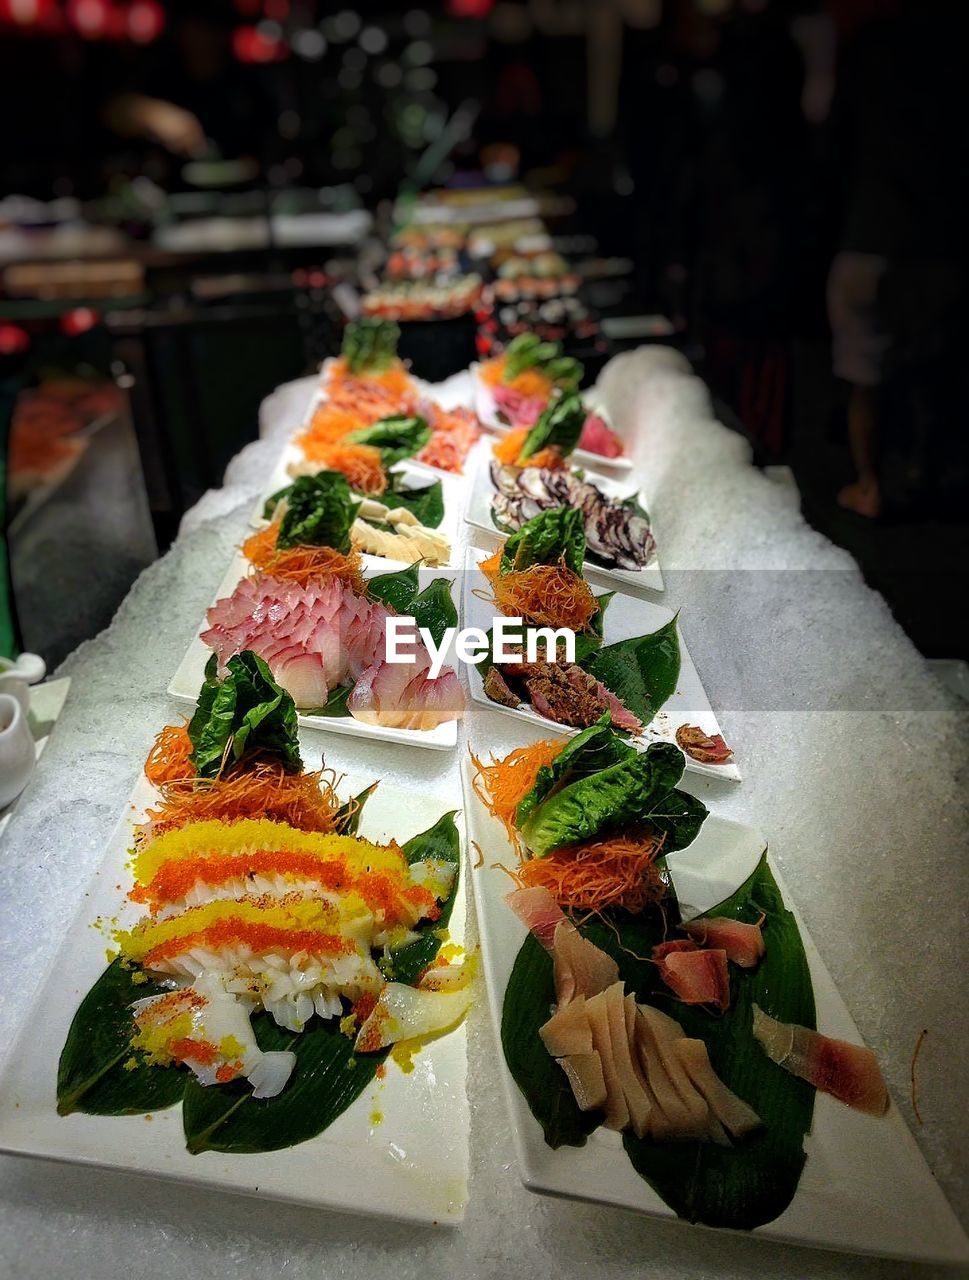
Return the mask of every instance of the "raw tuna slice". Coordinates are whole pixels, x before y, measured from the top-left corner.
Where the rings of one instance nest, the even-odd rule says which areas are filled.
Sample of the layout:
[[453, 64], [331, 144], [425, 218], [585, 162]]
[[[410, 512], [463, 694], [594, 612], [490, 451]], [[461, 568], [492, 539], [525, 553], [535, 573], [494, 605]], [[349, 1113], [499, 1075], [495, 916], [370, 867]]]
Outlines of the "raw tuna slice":
[[729, 1008], [730, 996], [726, 951], [719, 949], [687, 951], [681, 950], [672, 951], [665, 955], [657, 967], [663, 980], [685, 1004], [710, 1004], [722, 1012]]
[[616, 458], [621, 456], [624, 451], [622, 442], [599, 415], [590, 412], [584, 423], [577, 447], [606, 458]]
[[723, 949], [726, 953], [728, 960], [743, 968], [754, 968], [766, 953], [760, 924], [747, 923], [725, 917], [704, 917], [691, 921], [682, 928], [699, 946]]
[[889, 1107], [889, 1094], [875, 1056], [870, 1049], [832, 1038], [799, 1025], [779, 1022], [768, 1015], [755, 1003], [753, 1007], [753, 1034], [770, 1058], [792, 1074], [797, 1076], [855, 1109], [877, 1116], [883, 1115]]
[[665, 957], [674, 952], [687, 951], [694, 951], [698, 949], [695, 943], [690, 939], [671, 939], [653, 947], [652, 952], [652, 960], [661, 965]]
[[506, 895], [505, 902], [547, 951], [553, 952], [556, 929], [559, 922], [565, 920], [564, 914], [547, 888], [538, 886], [517, 889]]
[[563, 919], [556, 927], [553, 946], [553, 963], [556, 997], [559, 1005], [566, 1004], [576, 996], [592, 997], [605, 990], [619, 979], [618, 968], [614, 960], [582, 935], [569, 920]]

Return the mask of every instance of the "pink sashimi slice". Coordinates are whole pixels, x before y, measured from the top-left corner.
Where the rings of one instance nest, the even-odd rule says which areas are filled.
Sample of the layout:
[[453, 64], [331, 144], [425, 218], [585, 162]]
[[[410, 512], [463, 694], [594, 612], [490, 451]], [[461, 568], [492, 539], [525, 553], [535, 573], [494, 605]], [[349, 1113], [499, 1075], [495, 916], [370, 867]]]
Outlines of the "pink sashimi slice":
[[674, 952], [689, 951], [694, 951], [698, 949], [695, 943], [690, 939], [670, 939], [654, 946], [651, 953], [653, 961], [661, 965], [665, 957]]
[[708, 1004], [723, 1012], [729, 1007], [730, 995], [726, 952], [720, 949], [691, 951], [677, 950], [667, 953], [658, 965], [660, 976], [684, 1004]]
[[557, 925], [553, 940], [553, 966], [556, 998], [559, 1005], [565, 1004], [577, 996], [593, 997], [619, 980], [618, 967], [613, 959], [581, 934], [569, 920], [563, 919]]
[[512, 427], [533, 426], [545, 408], [547, 401], [541, 397], [529, 397], [506, 386], [498, 385], [493, 390], [495, 406]]
[[642, 721], [630, 710], [626, 706], [617, 695], [610, 690], [601, 682], [596, 681], [596, 691], [610, 711], [613, 725], [617, 728], [626, 730], [636, 734], [641, 733], [643, 726]]
[[884, 1115], [889, 1105], [889, 1094], [875, 1056], [870, 1049], [832, 1038], [800, 1025], [780, 1022], [769, 1016], [755, 1003], [753, 1007], [753, 1034], [770, 1058], [788, 1071], [853, 1108], [877, 1116]]
[[743, 968], [754, 968], [766, 953], [761, 926], [724, 917], [704, 917], [691, 921], [682, 927], [689, 937], [701, 946], [722, 949], [726, 952], [728, 960]]
[[412, 663], [376, 662], [362, 673], [347, 701], [349, 713], [362, 722], [386, 727], [429, 730], [446, 721], [459, 718], [464, 709], [464, 695], [456, 674], [449, 669], [435, 679], [430, 679], [426, 669], [415, 669]]
[[548, 889], [541, 886], [518, 888], [506, 895], [505, 902], [547, 951], [553, 952], [556, 928], [560, 921], [565, 921], [566, 917]]
[[328, 690], [322, 663], [318, 654], [307, 653], [295, 645], [293, 648], [276, 657], [271, 667], [273, 678], [292, 695], [296, 707], [303, 710], [322, 707], [326, 702]]

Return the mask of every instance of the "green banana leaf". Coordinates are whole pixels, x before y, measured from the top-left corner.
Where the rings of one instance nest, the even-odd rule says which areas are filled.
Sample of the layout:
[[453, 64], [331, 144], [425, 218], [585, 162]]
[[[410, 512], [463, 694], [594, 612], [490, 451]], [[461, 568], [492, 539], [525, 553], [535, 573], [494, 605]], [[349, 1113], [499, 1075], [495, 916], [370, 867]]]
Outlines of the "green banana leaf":
[[[139, 984], [133, 981], [138, 971], [123, 966], [120, 959], [114, 959], [85, 997], [74, 1016], [59, 1061], [57, 1081], [57, 1110], [62, 1116], [77, 1112], [102, 1115], [129, 1115], [165, 1109], [181, 1099], [188, 1077], [185, 1068], [147, 1066], [131, 1048], [132, 1020], [130, 1006], [137, 999], [160, 994], [163, 988], [151, 980]], [[132, 1070], [124, 1066], [134, 1057], [137, 1064]]]
[[644, 724], [648, 724], [674, 692], [679, 678], [681, 663], [680, 647], [677, 632], [677, 615], [655, 632], [601, 647], [582, 663], [584, 669], [611, 690]]
[[338, 810], [334, 820], [334, 829], [344, 835], [357, 835], [365, 804], [378, 787], [380, 781], [375, 781], [345, 804]]
[[433, 637], [437, 645], [440, 645], [446, 630], [457, 626], [458, 616], [451, 594], [451, 582], [445, 578], [435, 578], [412, 601], [410, 612], [419, 628], [425, 628]]
[[444, 504], [442, 483], [438, 478], [427, 485], [416, 487], [408, 487], [403, 484], [404, 477], [399, 473], [391, 472], [388, 477], [389, 482], [387, 490], [380, 499], [389, 508], [406, 507], [422, 525], [428, 528], [438, 528], [444, 517]]
[[[755, 1001], [779, 1019], [815, 1027], [814, 997], [803, 945], [793, 917], [784, 905], [764, 854], [754, 873], [731, 897], [708, 913], [753, 921], [763, 912], [766, 955], [758, 968], [747, 972], [731, 966], [731, 1008], [720, 1018], [672, 1000], [649, 959], [652, 947], [666, 938], [679, 913], [673, 898], [665, 904], [665, 920], [659, 913], [613, 916], [614, 929], [604, 922], [582, 925], [582, 932], [615, 958], [624, 981], [640, 1002], [655, 1003], [677, 1019], [688, 1035], [705, 1040], [715, 1070], [727, 1086], [756, 1109], [766, 1128], [730, 1147], [697, 1142], [658, 1144], [626, 1134], [623, 1145], [637, 1171], [681, 1218], [711, 1226], [751, 1229], [773, 1220], [792, 1202], [805, 1160], [803, 1144], [813, 1118], [814, 1089], [771, 1063], [751, 1035], [752, 1005]], [[551, 1146], [582, 1145], [600, 1113], [592, 1117], [579, 1111], [565, 1077], [547, 1053], [537, 1033], [555, 999], [551, 958], [530, 935], [520, 951], [505, 993], [501, 1040], [510, 1070]]]

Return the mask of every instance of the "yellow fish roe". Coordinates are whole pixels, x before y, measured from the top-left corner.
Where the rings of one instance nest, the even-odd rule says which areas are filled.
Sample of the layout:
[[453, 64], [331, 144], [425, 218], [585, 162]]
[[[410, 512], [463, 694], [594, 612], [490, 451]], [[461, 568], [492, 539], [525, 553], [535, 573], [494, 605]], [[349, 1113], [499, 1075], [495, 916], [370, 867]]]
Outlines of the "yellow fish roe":
[[191, 1036], [193, 1029], [193, 1017], [191, 1011], [187, 1010], [171, 1019], [153, 1022], [146, 1019], [137, 1023], [137, 1030], [131, 1041], [132, 1048], [141, 1050], [148, 1062], [153, 1065], [166, 1066], [173, 1061], [170, 1046], [173, 1042]]
[[222, 1038], [218, 1045], [219, 1052], [224, 1058], [229, 1059], [242, 1058], [245, 1052], [245, 1048], [234, 1035], [230, 1034]]
[[355, 872], [375, 871], [406, 876], [409, 865], [398, 846], [379, 846], [353, 836], [307, 832], [267, 819], [246, 819], [229, 824], [214, 820], [193, 823], [164, 833], [138, 851], [133, 859], [132, 868], [136, 882], [149, 885], [163, 864], [174, 859], [195, 859], [201, 856], [237, 855], [258, 850], [307, 853], [323, 860], [342, 860]]

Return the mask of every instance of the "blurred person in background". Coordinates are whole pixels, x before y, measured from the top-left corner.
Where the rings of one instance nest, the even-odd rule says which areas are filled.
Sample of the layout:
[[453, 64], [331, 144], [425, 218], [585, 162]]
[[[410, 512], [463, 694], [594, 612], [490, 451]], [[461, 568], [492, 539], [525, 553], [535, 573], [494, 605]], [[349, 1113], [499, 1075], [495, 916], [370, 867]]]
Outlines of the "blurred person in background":
[[835, 156], [840, 178], [840, 233], [827, 284], [834, 374], [849, 384], [848, 433], [856, 479], [837, 494], [840, 506], [868, 519], [880, 516], [887, 500], [898, 509], [937, 505], [958, 476], [965, 427], [954, 415], [964, 412], [960, 331], [965, 329], [966, 231], [969, 158], [965, 133], [969, 109], [966, 45], [957, 7], [934, 0], [912, 0], [908, 3], [869, 5], [867, 19], [857, 23], [858, 2], [831, 5], [844, 41], [834, 106]]

